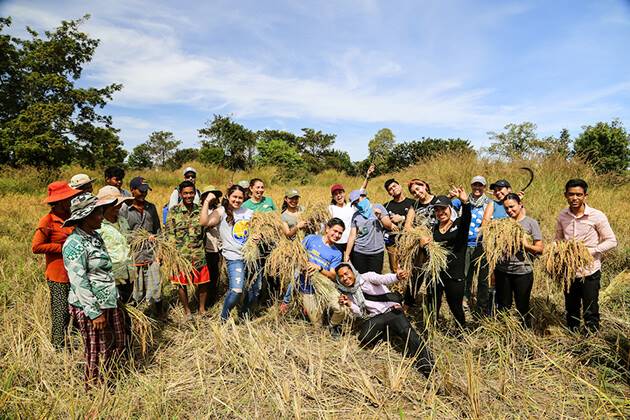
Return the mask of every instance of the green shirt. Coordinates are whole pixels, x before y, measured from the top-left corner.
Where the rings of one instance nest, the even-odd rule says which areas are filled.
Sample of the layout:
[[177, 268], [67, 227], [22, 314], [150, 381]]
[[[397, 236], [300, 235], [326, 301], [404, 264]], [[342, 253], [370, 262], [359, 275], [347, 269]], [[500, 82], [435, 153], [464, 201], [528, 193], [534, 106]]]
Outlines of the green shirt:
[[270, 197], [264, 197], [261, 201], [257, 203], [253, 202], [251, 198], [244, 202], [242, 206], [255, 212], [268, 212], [277, 210], [277, 209], [273, 201]]
[[130, 230], [127, 220], [123, 217], [119, 217], [117, 222], [113, 223], [105, 219], [103, 220], [101, 228], [96, 231], [100, 234], [112, 262], [114, 279], [115, 277], [117, 284], [123, 284], [132, 278], [130, 274], [136, 271], [132, 269], [133, 263], [131, 256], [130, 249], [127, 239]]
[[200, 221], [200, 215], [201, 207], [197, 204], [193, 203], [191, 211], [181, 202], [171, 209], [168, 214], [168, 220], [166, 226], [167, 233], [175, 238], [176, 244], [182, 255], [191, 262], [196, 269], [200, 269], [205, 263], [205, 254], [203, 240], [203, 230]]
[[64, 263], [70, 282], [70, 289], [68, 297], [69, 304], [80, 309], [92, 320], [102, 315], [102, 309], [112, 309], [117, 307], [118, 292], [116, 288], [112, 268], [112, 263], [101, 237], [98, 233], [88, 234], [77, 226], [74, 231], [67, 239], [63, 246], [62, 251]]

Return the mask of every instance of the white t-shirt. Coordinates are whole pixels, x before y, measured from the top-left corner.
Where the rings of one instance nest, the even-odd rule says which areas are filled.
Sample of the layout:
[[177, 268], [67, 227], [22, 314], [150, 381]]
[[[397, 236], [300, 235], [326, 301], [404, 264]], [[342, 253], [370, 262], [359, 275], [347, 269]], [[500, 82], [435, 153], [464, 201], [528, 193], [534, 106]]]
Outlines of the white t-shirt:
[[348, 203], [347, 203], [342, 207], [333, 204], [329, 205], [329, 211], [332, 217], [336, 217], [342, 220], [345, 225], [345, 229], [341, 238], [337, 243], [342, 244], [347, 244], [350, 233], [352, 218], [356, 210]]
[[250, 210], [243, 207], [233, 211], [234, 220], [234, 224], [229, 224], [223, 207], [220, 207], [222, 212], [221, 221], [219, 225], [219, 231], [222, 242], [222, 255], [228, 260], [238, 260], [242, 259], [242, 248], [249, 236], [249, 222], [254, 213]]

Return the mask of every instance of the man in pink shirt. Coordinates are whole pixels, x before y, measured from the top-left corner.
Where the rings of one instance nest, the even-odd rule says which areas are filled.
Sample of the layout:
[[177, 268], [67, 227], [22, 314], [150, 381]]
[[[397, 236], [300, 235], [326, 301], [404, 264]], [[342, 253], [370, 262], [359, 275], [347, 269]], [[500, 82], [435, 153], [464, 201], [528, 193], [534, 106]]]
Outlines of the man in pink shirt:
[[337, 275], [337, 287], [341, 294], [339, 298], [339, 305], [349, 307], [354, 316], [360, 319], [359, 330], [359, 339], [362, 345], [372, 345], [382, 340], [398, 339], [402, 346], [402, 351], [405, 356], [414, 358], [416, 368], [428, 378], [433, 368], [432, 356], [428, 347], [423, 339], [414, 329], [403, 313], [401, 304], [402, 296], [397, 293], [391, 293], [387, 286], [401, 279], [407, 279], [409, 274], [402, 270], [397, 270], [396, 274], [391, 273], [382, 275], [374, 272], [358, 273], [350, 263], [344, 262], [337, 266], [335, 270]]
[[615, 236], [604, 213], [587, 205], [586, 202], [588, 187], [587, 183], [581, 179], [571, 179], [566, 183], [565, 194], [569, 207], [559, 213], [556, 228], [556, 240], [567, 240], [574, 239], [582, 241], [594, 258], [594, 263], [587, 267], [583, 267], [577, 278], [572, 284], [568, 293], [565, 292], [565, 305], [567, 313], [567, 327], [575, 332], [580, 326], [580, 312], [582, 308], [585, 326], [587, 331], [594, 332], [599, 329], [599, 306], [598, 302], [601, 273], [601, 258], [602, 254], [616, 247], [617, 241]]

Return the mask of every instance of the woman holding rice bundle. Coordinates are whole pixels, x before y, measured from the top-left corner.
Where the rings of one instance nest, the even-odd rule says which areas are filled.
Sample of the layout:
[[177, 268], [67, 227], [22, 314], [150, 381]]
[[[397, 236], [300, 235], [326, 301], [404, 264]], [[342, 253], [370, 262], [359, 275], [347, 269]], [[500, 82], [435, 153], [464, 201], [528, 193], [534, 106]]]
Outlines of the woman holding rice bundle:
[[392, 223], [385, 208], [379, 204], [373, 205], [367, 197], [367, 193], [363, 190], [355, 190], [350, 193], [350, 201], [355, 210], [351, 223], [351, 229], [347, 247], [344, 256], [344, 262], [352, 261], [353, 266], [361, 273], [372, 271], [380, 274], [382, 272], [384, 257], [385, 245], [383, 235], [383, 228], [396, 231], [397, 227]]
[[541, 231], [537, 221], [526, 215], [520, 196], [514, 193], [508, 193], [502, 201], [508, 216], [519, 223], [526, 233], [532, 236], [533, 242], [531, 243], [525, 238], [523, 242], [523, 248], [525, 252], [520, 251], [516, 255], [498, 263], [494, 271], [496, 296], [497, 305], [499, 310], [507, 310], [511, 308], [513, 300], [525, 326], [531, 328], [531, 315], [529, 311], [530, 299], [533, 283], [533, 265], [530, 257], [542, 253], [544, 247]]
[[285, 194], [282, 206], [281, 221], [282, 219], [284, 234], [289, 239], [294, 239], [299, 231], [307, 227], [307, 222], [300, 219], [304, 209], [299, 205], [300, 197], [300, 192], [296, 189], [288, 189]]
[[208, 215], [208, 208], [211, 201], [217, 197], [210, 191], [205, 199], [201, 210], [200, 223], [204, 226], [211, 227], [218, 226], [223, 247], [222, 254], [226, 261], [229, 289], [224, 301], [221, 317], [221, 321], [227, 321], [230, 315], [230, 311], [237, 305], [244, 293], [245, 298], [238, 315], [244, 317], [249, 315], [249, 311], [257, 301], [260, 288], [261, 278], [257, 277], [247, 290], [246, 286], [247, 274], [246, 264], [243, 258], [242, 249], [245, 243], [249, 238], [249, 222], [253, 215], [253, 211], [242, 206], [245, 194], [245, 190], [238, 185], [232, 185], [228, 190], [226, 196], [222, 201], [222, 205], [215, 211]]
[[50, 207], [50, 212], [41, 218], [32, 240], [32, 253], [37, 254], [44, 254], [46, 261], [45, 275], [50, 292], [51, 318], [52, 323], [51, 342], [56, 349], [63, 349], [65, 342], [65, 336], [70, 318], [68, 310], [68, 295], [70, 288], [68, 276], [63, 264], [62, 247], [73, 230], [71, 226], [64, 227], [63, 224], [70, 215], [70, 202], [71, 198], [81, 193], [81, 191], [70, 187], [66, 182], [58, 181], [48, 184], [48, 195], [45, 201]]
[[456, 188], [450, 193], [462, 202], [462, 216], [452, 221], [452, 210], [450, 198], [443, 196], [436, 196], [433, 206], [438, 223], [433, 228], [433, 235], [431, 240], [441, 243], [449, 252], [447, 259], [447, 269], [440, 272], [439, 279], [435, 279], [427, 288], [426, 304], [430, 314], [435, 310], [435, 319], [437, 320], [441, 304], [442, 294], [445, 293], [449, 308], [459, 327], [463, 328], [465, 324], [465, 316], [463, 308], [463, 300], [465, 288], [464, 278], [465, 258], [468, 233], [471, 217], [471, 206], [468, 200], [468, 195], [463, 188]]
[[583, 242], [594, 260], [593, 264], [588, 267], [583, 267], [565, 295], [566, 318], [568, 328], [574, 331], [579, 330], [581, 319], [580, 311], [582, 307], [585, 328], [590, 332], [596, 332], [599, 328], [599, 295], [601, 272], [601, 255], [617, 246], [617, 240], [604, 213], [587, 205], [586, 200], [588, 193], [588, 185], [583, 179], [570, 179], [565, 186], [565, 197], [569, 206], [561, 211], [557, 218], [555, 240], [567, 240], [574, 239]]
[[112, 263], [101, 237], [97, 231], [101, 226], [103, 219], [103, 208], [116, 200], [99, 200], [89, 192], [74, 197], [71, 202], [71, 216], [65, 221], [64, 226], [76, 226], [73, 232], [66, 241], [63, 247], [63, 260], [70, 282], [70, 291], [68, 296], [69, 310], [78, 326], [84, 341], [84, 352], [86, 361], [85, 376], [87, 387], [101, 380], [100, 371], [102, 367], [109, 368], [115, 357], [121, 355], [124, 350], [126, 342], [123, 312], [119, 307], [118, 293], [112, 269]]

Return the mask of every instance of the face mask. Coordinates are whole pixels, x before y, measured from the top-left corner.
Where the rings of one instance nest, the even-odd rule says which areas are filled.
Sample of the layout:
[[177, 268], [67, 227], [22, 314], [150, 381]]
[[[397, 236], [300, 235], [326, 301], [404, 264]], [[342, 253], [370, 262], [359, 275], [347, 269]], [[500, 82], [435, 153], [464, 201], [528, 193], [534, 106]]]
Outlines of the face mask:
[[363, 217], [368, 218], [371, 216], [372, 210], [372, 206], [370, 202], [367, 198], [364, 198], [363, 200], [355, 204], [355, 206], [360, 213]]

